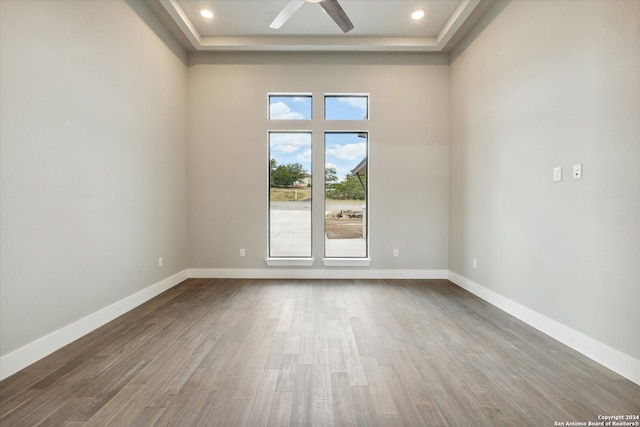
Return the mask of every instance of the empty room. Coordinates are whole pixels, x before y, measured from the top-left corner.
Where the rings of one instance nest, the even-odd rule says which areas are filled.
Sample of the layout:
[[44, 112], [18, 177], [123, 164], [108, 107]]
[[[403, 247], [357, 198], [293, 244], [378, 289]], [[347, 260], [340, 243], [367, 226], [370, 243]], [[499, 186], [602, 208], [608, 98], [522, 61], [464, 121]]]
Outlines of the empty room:
[[640, 426], [640, 0], [0, 0], [0, 426], [45, 426]]

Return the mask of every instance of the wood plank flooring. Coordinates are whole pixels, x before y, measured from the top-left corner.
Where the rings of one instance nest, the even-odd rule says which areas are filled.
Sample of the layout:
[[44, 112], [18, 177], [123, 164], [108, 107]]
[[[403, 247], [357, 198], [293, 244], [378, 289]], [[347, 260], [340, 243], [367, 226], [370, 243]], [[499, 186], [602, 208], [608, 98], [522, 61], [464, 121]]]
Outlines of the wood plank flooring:
[[598, 415], [640, 415], [640, 387], [608, 370], [479, 299], [445, 280], [274, 280], [190, 279], [0, 383], [0, 425], [7, 426], [378, 426], [552, 426], [556, 423], [598, 421]]

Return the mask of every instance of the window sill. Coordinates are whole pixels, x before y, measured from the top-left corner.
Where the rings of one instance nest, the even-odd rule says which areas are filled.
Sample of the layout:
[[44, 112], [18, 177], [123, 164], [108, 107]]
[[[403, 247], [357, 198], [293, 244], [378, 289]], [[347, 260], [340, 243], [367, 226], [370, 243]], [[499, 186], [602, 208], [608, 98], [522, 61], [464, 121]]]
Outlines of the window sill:
[[315, 260], [314, 258], [268, 258], [264, 260], [268, 266], [273, 267], [305, 267], [312, 266]]
[[323, 261], [324, 265], [328, 267], [368, 267], [371, 262], [371, 258], [324, 258]]

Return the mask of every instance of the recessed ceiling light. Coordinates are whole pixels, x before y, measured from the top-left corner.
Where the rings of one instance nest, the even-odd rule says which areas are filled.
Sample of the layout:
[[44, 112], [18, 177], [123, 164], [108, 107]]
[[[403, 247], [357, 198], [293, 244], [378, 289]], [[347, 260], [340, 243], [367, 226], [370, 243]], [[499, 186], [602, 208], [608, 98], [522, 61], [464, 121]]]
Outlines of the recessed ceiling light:
[[211, 10], [207, 9], [201, 9], [200, 11], [200, 15], [204, 18], [208, 19], [212, 19], [214, 17], [214, 13]]
[[411, 15], [412, 19], [417, 20], [419, 20], [423, 18], [426, 14], [426, 10], [424, 9], [416, 9]]

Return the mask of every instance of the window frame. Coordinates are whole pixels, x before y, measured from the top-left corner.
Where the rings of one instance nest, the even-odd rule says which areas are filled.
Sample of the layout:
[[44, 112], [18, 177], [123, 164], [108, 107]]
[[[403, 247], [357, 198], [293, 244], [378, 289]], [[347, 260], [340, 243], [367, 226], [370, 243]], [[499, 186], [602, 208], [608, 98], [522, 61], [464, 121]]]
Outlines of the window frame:
[[[323, 242], [322, 255], [322, 261], [325, 267], [368, 267], [372, 260], [370, 256], [370, 233], [371, 215], [370, 186], [370, 144], [372, 131], [370, 124], [364, 124], [371, 120], [371, 93], [339, 93], [329, 92], [318, 94], [311, 92], [267, 92], [267, 124], [266, 128], [268, 146], [267, 187], [267, 204], [268, 208], [267, 223], [267, 230], [266, 265], [272, 267], [309, 267], [314, 265], [315, 259], [314, 242], [317, 242], [317, 233], [321, 233]], [[322, 161], [322, 175], [324, 179], [326, 164], [326, 133], [366, 133], [367, 137], [366, 157], [367, 161], [366, 202], [366, 233], [366, 257], [326, 257], [326, 224], [325, 220], [326, 210], [326, 184], [322, 178], [322, 189], [315, 191], [317, 197], [319, 190], [322, 194], [322, 212], [314, 212], [319, 209], [314, 200], [313, 184], [310, 210], [311, 222], [311, 257], [271, 257], [271, 187], [270, 183], [271, 173], [271, 141], [269, 136], [273, 133], [309, 133], [311, 137], [312, 158], [310, 164], [312, 182], [318, 180], [314, 176], [314, 162], [319, 163], [314, 153], [319, 153]], [[270, 119], [271, 97], [290, 97], [298, 96], [309, 97], [311, 102], [310, 119]], [[367, 105], [366, 117], [359, 119], [326, 119], [326, 101], [327, 97], [366, 97]], [[320, 117], [315, 117], [314, 105], [321, 105], [323, 110]], [[322, 215], [322, 225], [314, 224], [314, 216]], [[339, 123], [343, 123], [341, 130], [332, 128]]]

